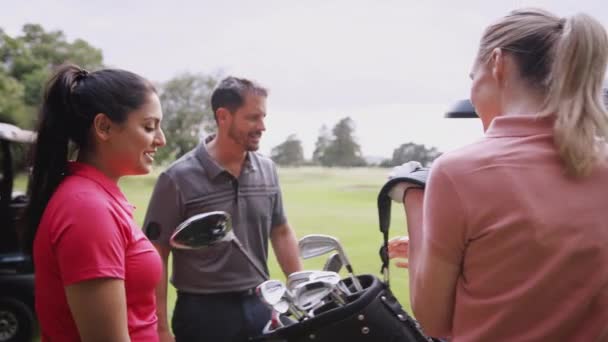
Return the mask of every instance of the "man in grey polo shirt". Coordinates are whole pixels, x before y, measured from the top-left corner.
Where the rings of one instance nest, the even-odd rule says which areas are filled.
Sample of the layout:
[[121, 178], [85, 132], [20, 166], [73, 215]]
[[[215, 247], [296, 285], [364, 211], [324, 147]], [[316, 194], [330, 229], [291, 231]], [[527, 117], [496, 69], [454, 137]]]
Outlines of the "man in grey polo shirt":
[[179, 292], [172, 320], [176, 341], [247, 341], [248, 337], [259, 335], [270, 316], [270, 311], [262, 304], [253, 291], [263, 280], [241, 254], [229, 244], [222, 244], [202, 250], [170, 250], [169, 238], [176, 227], [190, 216], [200, 213], [221, 210], [231, 214], [235, 233], [245, 247], [267, 273], [268, 240], [271, 241], [279, 264], [286, 275], [301, 269], [296, 236], [285, 217], [276, 169], [271, 160], [256, 153], [264, 127], [267, 90], [252, 82], [244, 79], [229, 77], [220, 82], [212, 95], [211, 102], [218, 128], [216, 135], [211, 136], [174, 163], [159, 176], [147, 211], [144, 226], [147, 235], [159, 251], [164, 266], [162, 278], [157, 290], [158, 328], [161, 342], [174, 340], [168, 328], [167, 311], [167, 263], [169, 252], [173, 253], [173, 270], [171, 281]]

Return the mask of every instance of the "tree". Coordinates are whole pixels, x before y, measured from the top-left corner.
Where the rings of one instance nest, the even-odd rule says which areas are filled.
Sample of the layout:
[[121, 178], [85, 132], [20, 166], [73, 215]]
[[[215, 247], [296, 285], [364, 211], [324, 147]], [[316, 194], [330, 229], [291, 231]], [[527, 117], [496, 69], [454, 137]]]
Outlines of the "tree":
[[360, 147], [353, 136], [355, 128], [354, 121], [349, 117], [341, 119], [332, 130], [332, 137], [323, 152], [319, 157], [319, 160], [323, 166], [340, 166], [345, 167], [364, 166], [365, 162], [361, 155]]
[[304, 164], [304, 157], [302, 145], [301, 141], [297, 138], [295, 134], [290, 134], [284, 142], [278, 145], [272, 149], [271, 154], [271, 159], [276, 163], [283, 166], [298, 166]]
[[27, 117], [26, 113], [27, 109], [23, 101], [23, 95], [24, 89], [23, 85], [16, 80], [0, 70], [0, 122], [6, 122], [22, 126], [27, 125]]
[[326, 125], [322, 125], [320, 130], [319, 135], [315, 144], [315, 149], [313, 153], [312, 160], [313, 164], [318, 164], [316, 165], [322, 164], [321, 160], [331, 140], [331, 136], [328, 129]]
[[11, 37], [0, 29], [0, 90], [0, 119], [12, 122], [28, 128], [32, 128], [36, 115], [36, 111], [42, 100], [43, 88], [53, 69], [62, 64], [70, 62], [90, 70], [94, 70], [102, 67], [103, 56], [101, 50], [93, 47], [83, 40], [78, 39], [71, 43], [67, 41], [62, 31], [53, 31], [47, 32], [38, 24], [27, 24], [23, 26], [21, 36]]
[[381, 165], [387, 167], [400, 165], [408, 161], [414, 160], [420, 162], [424, 166], [429, 166], [435, 159], [442, 154], [434, 147], [428, 148], [423, 144], [418, 144], [411, 142], [403, 144], [394, 150], [393, 153], [392, 159], [385, 160]]
[[161, 86], [160, 98], [163, 111], [163, 118], [162, 127], [166, 137], [167, 145], [159, 150], [156, 155], [157, 162], [171, 161], [181, 156], [196, 146], [200, 139], [201, 133], [208, 133], [214, 130], [215, 124], [214, 116], [210, 104], [210, 96], [218, 80], [215, 76], [200, 74], [185, 73], [168, 81]]

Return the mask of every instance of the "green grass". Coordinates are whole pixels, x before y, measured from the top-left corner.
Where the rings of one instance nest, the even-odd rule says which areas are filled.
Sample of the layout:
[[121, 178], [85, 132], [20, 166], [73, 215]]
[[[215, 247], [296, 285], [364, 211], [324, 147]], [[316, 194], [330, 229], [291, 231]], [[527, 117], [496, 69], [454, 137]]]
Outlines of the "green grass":
[[[378, 228], [378, 219], [376, 203], [377, 194], [386, 179], [387, 169], [363, 168], [342, 169], [338, 168], [284, 168], [278, 169], [282, 188], [284, 204], [289, 222], [299, 238], [308, 234], [320, 233], [337, 237], [342, 243], [356, 274], [366, 273], [381, 276], [379, 272], [381, 263], [378, 253], [382, 240], [382, 236]], [[121, 188], [131, 203], [136, 206], [135, 219], [141, 226], [157, 173], [150, 175], [124, 178], [120, 183]], [[404, 307], [410, 312], [409, 295], [407, 283], [407, 271], [391, 266], [391, 288]], [[403, 210], [395, 205], [393, 209], [393, 215], [391, 227], [391, 236], [405, 234], [406, 230]], [[269, 258], [269, 266], [272, 278], [281, 280], [285, 279], [271, 250]], [[325, 256], [304, 261], [304, 269], [321, 269], [325, 261]], [[175, 290], [171, 287], [169, 291], [168, 304], [170, 316], [175, 300]], [[340, 275], [346, 276], [344, 269]]]
[[[289, 222], [296, 232], [298, 238], [308, 234], [318, 233], [335, 236], [340, 240], [357, 274], [373, 274], [381, 277], [379, 272], [381, 263], [378, 253], [382, 240], [382, 236], [378, 228], [378, 219], [376, 203], [377, 193], [386, 180], [387, 170], [370, 168], [333, 169], [305, 167], [307, 168], [281, 168], [279, 172], [285, 208]], [[120, 187], [130, 202], [136, 206], [135, 219], [141, 226], [149, 199], [159, 170], [150, 175], [124, 178], [120, 183]], [[406, 270], [391, 267], [391, 288], [403, 306], [410, 312], [409, 295]], [[405, 220], [402, 209], [394, 204], [391, 228], [391, 236], [401, 235], [406, 233]], [[272, 278], [281, 280], [285, 279], [271, 250], [269, 258], [269, 266]], [[304, 269], [320, 269], [325, 261], [325, 256], [304, 261]], [[168, 297], [169, 318], [175, 302], [175, 290], [170, 286]], [[20, 178], [16, 184], [17, 188], [24, 189], [24, 179]], [[347, 276], [343, 269], [341, 275]]]

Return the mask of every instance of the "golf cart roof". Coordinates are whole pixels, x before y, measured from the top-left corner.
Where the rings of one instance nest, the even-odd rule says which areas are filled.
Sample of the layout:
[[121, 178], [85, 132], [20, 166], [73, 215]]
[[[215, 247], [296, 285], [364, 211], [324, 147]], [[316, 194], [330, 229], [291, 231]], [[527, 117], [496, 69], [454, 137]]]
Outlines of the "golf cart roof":
[[[468, 99], [464, 99], [457, 102], [443, 115], [447, 118], [478, 118], [474, 108], [470, 100]], [[608, 83], [604, 89], [604, 102], [608, 108]]]
[[0, 140], [5, 140], [10, 142], [27, 143], [33, 143], [36, 137], [36, 133], [28, 130], [21, 129], [16, 126], [10, 124], [4, 123], [0, 123]]
[[446, 112], [445, 117], [448, 118], [476, 118], [478, 117], [472, 104], [469, 99], [465, 99], [457, 102]]

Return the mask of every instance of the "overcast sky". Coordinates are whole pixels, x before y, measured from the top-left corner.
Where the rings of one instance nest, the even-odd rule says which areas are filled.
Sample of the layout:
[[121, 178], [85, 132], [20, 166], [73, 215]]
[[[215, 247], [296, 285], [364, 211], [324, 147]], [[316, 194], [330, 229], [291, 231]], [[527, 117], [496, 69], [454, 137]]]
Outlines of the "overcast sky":
[[466, 1], [320, 0], [233, 1], [229, 0], [155, 1], [114, 0], [96, 1], [68, 0], [1, 1], [0, 26], [11, 35], [17, 35], [24, 23], [40, 23], [48, 30], [63, 30], [69, 40], [80, 38], [103, 50], [105, 64], [134, 71], [154, 81], [165, 81], [182, 72], [218, 73], [252, 78], [269, 88], [267, 128], [260, 150], [265, 153], [294, 132], [303, 142], [306, 156], [310, 158], [320, 127], [324, 124], [331, 128], [342, 117], [351, 116], [357, 125], [355, 133], [365, 155], [389, 157], [396, 146], [409, 141], [435, 146], [444, 152], [472, 141], [483, 135], [479, 120], [443, 120], [443, 113], [457, 100], [468, 97], [470, 81], [468, 75], [482, 31], [490, 23], [513, 9], [524, 6], [542, 7], [563, 17], [581, 11], [593, 15], [608, 28], [608, 0], [501, 1], [475, 0]]

